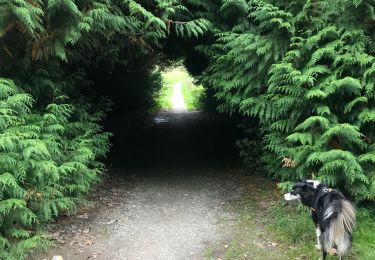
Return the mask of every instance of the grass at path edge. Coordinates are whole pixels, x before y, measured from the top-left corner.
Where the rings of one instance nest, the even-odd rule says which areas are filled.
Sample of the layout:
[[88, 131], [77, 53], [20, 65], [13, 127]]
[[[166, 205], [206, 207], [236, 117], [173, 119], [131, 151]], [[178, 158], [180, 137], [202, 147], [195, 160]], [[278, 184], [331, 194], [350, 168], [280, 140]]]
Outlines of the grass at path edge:
[[[211, 248], [207, 250], [205, 258], [209, 260], [214, 259], [226, 259], [230, 260], [253, 259], [294, 259], [298, 260], [307, 259], [317, 259], [321, 256], [320, 252], [315, 249], [316, 238], [315, 231], [315, 227], [311, 219], [309, 210], [304, 206], [296, 204], [287, 204], [281, 199], [281, 194], [276, 188], [276, 184], [270, 181], [257, 176], [248, 176], [246, 181], [244, 194], [238, 199], [232, 203], [231, 210], [237, 213], [235, 237], [231, 242], [223, 255], [219, 257], [215, 256], [215, 250]], [[375, 210], [370, 208], [361, 207], [357, 209], [357, 226], [353, 235], [353, 248], [350, 253], [345, 259], [371, 260], [375, 259]], [[326, 260], [338, 258], [334, 256], [328, 256]], [[272, 243], [277, 246], [266, 246]]]

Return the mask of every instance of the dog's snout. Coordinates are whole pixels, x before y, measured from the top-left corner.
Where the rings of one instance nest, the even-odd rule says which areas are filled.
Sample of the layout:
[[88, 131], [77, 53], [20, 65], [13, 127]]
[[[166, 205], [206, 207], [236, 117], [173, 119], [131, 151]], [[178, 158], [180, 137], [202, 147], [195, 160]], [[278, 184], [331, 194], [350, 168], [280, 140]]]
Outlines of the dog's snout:
[[291, 193], [284, 194], [284, 198], [286, 201], [290, 201], [299, 200], [301, 198], [300, 195], [297, 195], [293, 194], [290, 192]]

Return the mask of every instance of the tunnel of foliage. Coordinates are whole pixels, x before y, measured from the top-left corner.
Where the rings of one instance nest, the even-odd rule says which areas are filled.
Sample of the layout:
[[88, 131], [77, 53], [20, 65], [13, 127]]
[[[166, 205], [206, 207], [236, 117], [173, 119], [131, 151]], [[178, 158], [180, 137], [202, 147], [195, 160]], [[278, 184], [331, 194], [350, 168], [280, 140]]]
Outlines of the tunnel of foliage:
[[[264, 166], [264, 174], [282, 181], [285, 188], [290, 181], [313, 176], [343, 189], [357, 201], [375, 201], [375, 146], [374, 141], [375, 111], [374, 92], [375, 70], [375, 12], [372, 0], [308, 0], [301, 1], [261, 0], [186, 1], [172, 0], [0, 0], [0, 259], [23, 259], [32, 249], [49, 246], [48, 239], [41, 230], [44, 224], [84, 202], [83, 197], [99, 178], [104, 166], [100, 161], [110, 149], [110, 134], [103, 130], [102, 121], [110, 110], [111, 103], [121, 104], [120, 112], [152, 106], [153, 95], [160, 86], [160, 77], [153, 65], [166, 66], [170, 60], [184, 57], [186, 67], [216, 100], [205, 100], [217, 106], [220, 112], [245, 116], [243, 128], [249, 133], [260, 128], [262, 142], [246, 139], [238, 141], [244, 163]], [[262, 158], [254, 157], [254, 151], [262, 151]], [[283, 168], [283, 159], [289, 163]], [[260, 124], [253, 124], [255, 117]]]

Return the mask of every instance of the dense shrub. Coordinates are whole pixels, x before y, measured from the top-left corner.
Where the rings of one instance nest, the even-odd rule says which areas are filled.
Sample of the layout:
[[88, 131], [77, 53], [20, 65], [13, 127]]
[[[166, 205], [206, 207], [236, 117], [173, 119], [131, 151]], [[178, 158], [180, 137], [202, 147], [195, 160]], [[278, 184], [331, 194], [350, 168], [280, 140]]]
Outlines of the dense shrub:
[[[147, 65], [159, 59], [157, 54], [170, 34], [176, 39], [198, 38], [205, 33], [204, 42], [198, 49], [208, 57], [198, 66], [191, 70], [196, 76], [209, 64], [199, 79], [207, 89], [208, 101], [214, 95], [220, 103], [219, 110], [228, 114], [239, 113], [246, 117], [256, 117], [260, 124], [247, 124], [249, 129], [260, 126], [264, 145], [246, 140], [239, 142], [246, 165], [254, 165], [251, 149], [263, 150], [261, 165], [265, 164], [268, 174], [284, 181], [296, 180], [302, 177], [313, 176], [344, 189], [358, 201], [375, 199], [374, 88], [375, 77], [374, 44], [375, 18], [373, 4], [371, 0], [315, 0], [297, 1], [263, 0], [188, 1], [170, 0], [137, 1], [129, 0], [42, 0], [36, 1], [8, 0], [0, 2], [0, 160], [0, 258], [23, 258], [29, 249], [46, 243], [37, 227], [63, 211], [73, 209], [96, 180], [103, 166], [98, 160], [108, 149], [108, 133], [103, 133], [99, 125], [107, 110], [107, 105], [93, 89], [88, 76], [87, 67], [120, 78], [123, 71], [134, 72], [139, 64]], [[293, 162], [293, 168], [282, 168], [283, 157]], [[161, 80], [156, 73], [145, 85], [153, 85]], [[114, 86], [105, 81], [96, 90]], [[148, 101], [151, 92], [140, 89]], [[191, 46], [185, 49], [192, 55], [196, 55]], [[184, 41], [192, 45], [202, 42]], [[125, 87], [130, 84], [120, 84], [115, 87]], [[193, 64], [188, 58], [185, 64]], [[177, 39], [172, 45], [181, 43]]]
[[[0, 150], [0, 259], [22, 259], [33, 248], [48, 244], [42, 234], [38, 233], [39, 227], [62, 212], [73, 210], [93, 183], [97, 181], [104, 166], [98, 161], [109, 150], [108, 133], [103, 133], [100, 124], [108, 109], [108, 101], [102, 98], [100, 93], [95, 93], [91, 83], [96, 78], [88, 78], [93, 67], [102, 74], [115, 76], [117, 68], [121, 68], [117, 78], [124, 77], [121, 72], [137, 71], [136, 67], [144, 62], [145, 71], [149, 70], [147, 61], [154, 59], [155, 50], [162, 46], [162, 41], [170, 34], [186, 37], [197, 37], [209, 29], [210, 24], [206, 19], [200, 18], [195, 19], [189, 11], [177, 1], [89, 0], [41, 0], [35, 1], [9, 0], [0, 2]], [[120, 95], [131, 95], [128, 100], [138, 100], [149, 105], [153, 90], [147, 88], [156, 87], [161, 78], [156, 74], [148, 78], [145, 85], [130, 91], [119, 91]], [[97, 86], [95, 90], [111, 87], [129, 88], [129, 84], [110, 84], [105, 81], [103, 86]]]
[[41, 242], [47, 243], [40, 234], [32, 231], [35, 227], [59, 215], [59, 212], [73, 209], [94, 182], [98, 180], [98, 175], [103, 168], [102, 164], [95, 159], [106, 154], [108, 150], [108, 133], [103, 133], [100, 127], [96, 122], [102, 118], [102, 113], [88, 114], [89, 109], [68, 104], [64, 97], [57, 97], [54, 103], [49, 104], [43, 111], [34, 111], [33, 106], [33, 100], [31, 96], [22, 92], [11, 80], [0, 78], [0, 161], [0, 259], [10, 259], [15, 256], [22, 257], [32, 248], [39, 246]]
[[[210, 64], [202, 78], [204, 84], [216, 89], [216, 96], [222, 103], [219, 107], [220, 111], [259, 118], [264, 138], [265, 152], [263, 156], [268, 173], [283, 180], [297, 180], [304, 177], [316, 177], [330, 184], [343, 188], [358, 201], [375, 199], [374, 115], [374, 28], [374, 14], [371, 1], [280, 1], [276, 0], [232, 1], [228, 0], [218, 6], [219, 14], [215, 19], [219, 29], [215, 35], [215, 43], [199, 47], [210, 59]], [[295, 168], [282, 168], [282, 158], [288, 158], [294, 162]], [[230, 16], [234, 12], [236, 17]]]

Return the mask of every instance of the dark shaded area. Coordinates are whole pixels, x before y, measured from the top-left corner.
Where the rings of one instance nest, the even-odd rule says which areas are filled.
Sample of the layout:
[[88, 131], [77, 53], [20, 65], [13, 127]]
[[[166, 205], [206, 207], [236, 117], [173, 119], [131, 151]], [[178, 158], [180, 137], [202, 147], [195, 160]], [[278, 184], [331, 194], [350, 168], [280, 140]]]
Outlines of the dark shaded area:
[[115, 134], [112, 140], [113, 146], [109, 159], [111, 166], [118, 167], [154, 168], [152, 169], [166, 168], [214, 165], [223, 165], [238, 163], [238, 151], [235, 145], [235, 141], [238, 137], [241, 131], [236, 126], [240, 119], [236, 118], [203, 112], [181, 113], [164, 112], [164, 111], [153, 116], [136, 114], [120, 117], [113, 117], [107, 121], [108, 130]]
[[124, 65], [117, 65], [110, 71], [105, 72], [105, 68], [101, 67], [93, 67], [88, 69], [88, 76], [93, 83], [93, 90], [96, 91], [98, 96], [104, 96], [109, 98], [114, 103], [112, 114], [118, 114], [120, 115], [132, 113], [136, 111], [145, 111], [155, 105], [154, 94], [161, 88], [162, 84], [161, 74], [157, 71], [153, 72], [155, 67], [151, 64], [139, 62], [138, 66], [132, 69]]
[[[126, 168], [150, 168], [154, 169], [163, 168], [183, 167], [239, 163], [238, 150], [235, 145], [236, 140], [241, 136], [242, 131], [236, 127], [241, 119], [224, 115], [220, 115], [216, 113], [217, 102], [214, 97], [214, 89], [207, 89], [206, 94], [201, 101], [204, 112], [185, 113], [181, 114], [165, 111], [152, 115], [147, 112], [153, 107], [155, 94], [161, 87], [162, 83], [160, 71], [164, 68], [179, 64], [181, 60], [189, 73], [199, 81], [199, 77], [208, 64], [208, 59], [194, 48], [206, 39], [192, 39], [186, 40], [177, 38], [173, 33], [166, 41], [161, 55], [153, 57], [146, 57], [134, 59], [130, 64], [118, 64], [111, 68], [101, 64], [88, 68], [88, 77], [93, 83], [93, 90], [96, 96], [105, 96], [111, 99], [114, 105], [109, 117], [105, 122], [105, 130], [114, 134], [111, 140], [113, 146], [106, 162], [107, 167]], [[160, 70], [156, 72], [154, 64], [159, 66]]]
[[96, 96], [105, 96], [110, 98], [114, 104], [113, 108], [104, 124], [105, 130], [114, 134], [111, 140], [113, 146], [106, 162], [107, 167], [126, 168], [150, 168], [154, 169], [163, 168], [184, 167], [239, 163], [238, 150], [235, 145], [236, 140], [242, 135], [242, 130], [237, 128], [240, 118], [217, 114], [216, 110], [218, 103], [214, 96], [214, 89], [206, 89], [206, 94], [201, 101], [204, 112], [185, 113], [181, 114], [164, 111], [151, 116], [148, 112], [154, 105], [154, 94], [161, 88], [162, 84], [160, 71], [154, 71], [156, 63], [161, 69], [181, 63], [181, 59], [188, 72], [199, 82], [199, 77], [210, 62], [202, 53], [197, 51], [195, 46], [212, 40], [209, 35], [201, 39], [181, 39], [172, 34], [165, 41], [161, 54], [156, 56], [134, 58], [129, 64], [117, 64], [113, 67], [101, 64], [88, 68], [88, 77], [93, 83], [93, 90]]

